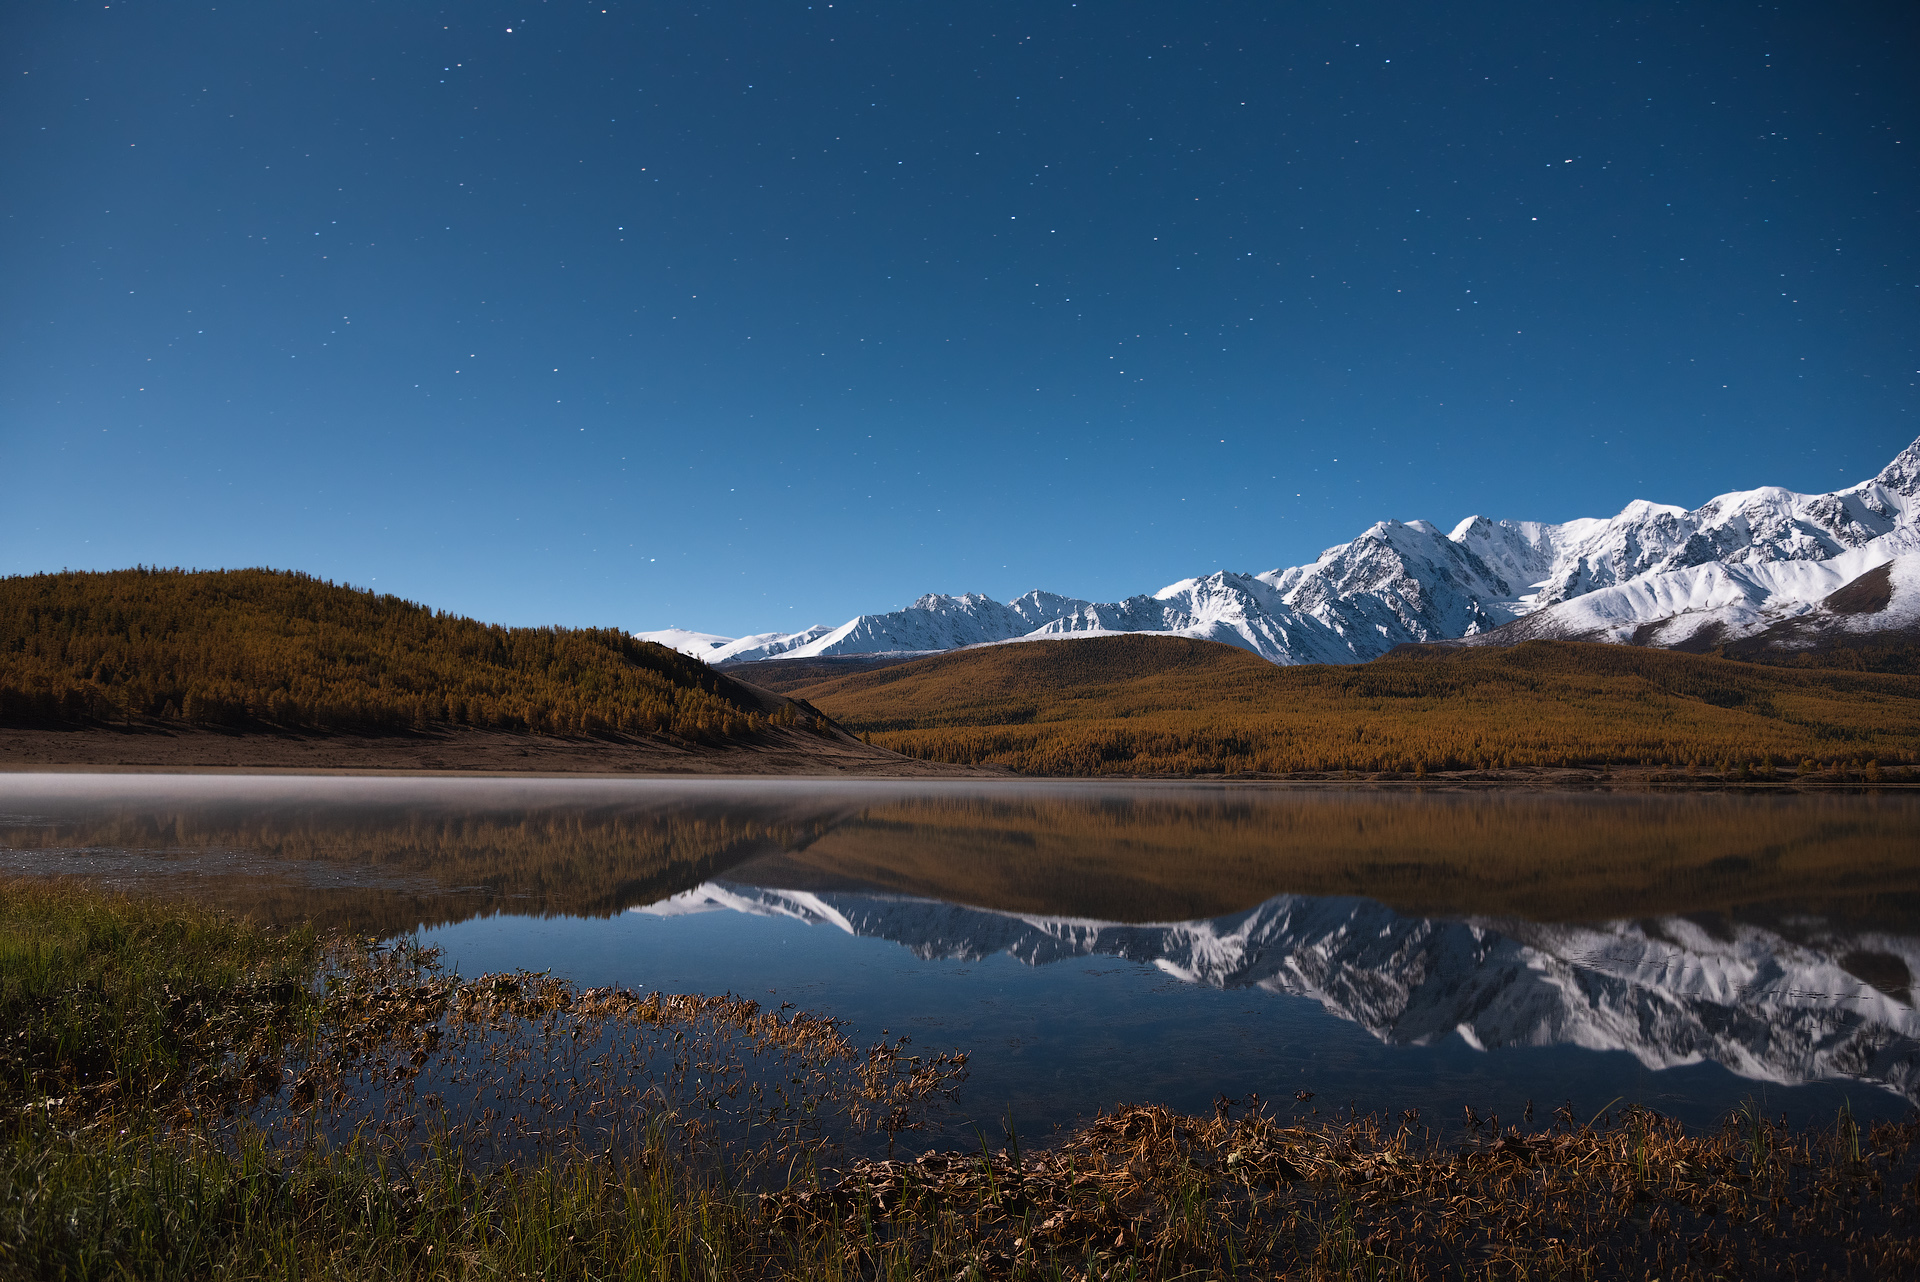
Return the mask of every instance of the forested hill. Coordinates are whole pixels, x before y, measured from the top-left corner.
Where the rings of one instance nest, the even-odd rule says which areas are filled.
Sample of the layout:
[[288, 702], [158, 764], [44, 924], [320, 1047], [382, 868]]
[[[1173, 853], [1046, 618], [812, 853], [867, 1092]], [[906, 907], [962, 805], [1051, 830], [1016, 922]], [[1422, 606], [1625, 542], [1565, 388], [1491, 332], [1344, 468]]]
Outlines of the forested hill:
[[145, 568], [110, 572], [44, 574], [0, 579], [0, 723], [168, 721], [231, 726], [266, 725], [350, 733], [455, 724], [514, 732], [659, 734], [713, 744], [754, 736], [765, 724], [807, 723], [811, 710], [757, 692], [684, 655], [611, 629], [506, 628], [451, 615], [394, 597], [342, 586], [301, 573], [260, 569], [189, 572]]

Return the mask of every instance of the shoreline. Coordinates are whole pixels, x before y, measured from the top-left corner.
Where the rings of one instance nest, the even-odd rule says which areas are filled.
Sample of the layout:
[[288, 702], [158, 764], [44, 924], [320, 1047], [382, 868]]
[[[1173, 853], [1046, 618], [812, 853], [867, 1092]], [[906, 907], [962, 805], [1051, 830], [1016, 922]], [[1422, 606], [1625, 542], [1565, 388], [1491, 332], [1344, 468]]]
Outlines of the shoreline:
[[1364, 774], [1343, 772], [1054, 775], [1021, 775], [1004, 766], [951, 764], [905, 757], [842, 734], [828, 738], [797, 731], [772, 731], [770, 743], [724, 748], [668, 743], [635, 737], [535, 736], [466, 729], [369, 736], [227, 731], [203, 728], [63, 729], [0, 727], [0, 774], [88, 774], [241, 776], [657, 780], [979, 782], [1129, 786], [1152, 784], [1309, 791], [1458, 792], [1707, 792], [1770, 793], [1920, 790], [1920, 781], [1911, 770], [1892, 768], [1876, 780], [1859, 768], [1742, 778], [1686, 773], [1662, 766], [1558, 767]]
[[1001, 767], [967, 767], [915, 761], [838, 732], [828, 735], [769, 726], [759, 743], [718, 748], [638, 736], [546, 736], [457, 727], [376, 735], [357, 735], [141, 725], [132, 727], [49, 728], [0, 725], [0, 773], [380, 774], [461, 777], [525, 777], [690, 778], [818, 775], [824, 778], [993, 778], [1014, 776]]

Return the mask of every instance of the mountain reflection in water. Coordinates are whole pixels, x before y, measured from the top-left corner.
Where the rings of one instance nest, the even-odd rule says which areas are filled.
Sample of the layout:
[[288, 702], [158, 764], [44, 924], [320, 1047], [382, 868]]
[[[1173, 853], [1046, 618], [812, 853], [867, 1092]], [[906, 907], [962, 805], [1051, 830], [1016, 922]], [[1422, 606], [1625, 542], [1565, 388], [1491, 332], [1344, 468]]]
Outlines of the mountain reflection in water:
[[[575, 968], [583, 981], [788, 993], [896, 1029], [923, 1015], [975, 1056], [976, 1080], [1011, 1093], [1042, 1070], [1072, 1102], [1231, 1072], [1264, 1055], [1236, 1089], [1268, 1090], [1287, 1073], [1315, 1072], [1323, 1089], [1373, 1069], [1357, 1059], [1317, 1061], [1280, 1014], [1206, 1013], [1205, 991], [1303, 996], [1368, 1034], [1366, 1046], [1408, 1048], [1390, 1089], [1455, 1060], [1447, 1047], [1506, 1048], [1514, 1099], [1558, 1088], [1539, 1080], [1543, 1054], [1619, 1051], [1675, 1080], [1721, 1065], [1739, 1081], [1698, 1089], [1702, 1109], [1737, 1104], [1739, 1084], [1865, 1083], [1920, 1101], [1913, 984], [1920, 957], [1920, 796], [1901, 794], [1674, 794], [1403, 793], [1180, 784], [294, 778], [0, 775], [0, 875], [73, 875], [143, 893], [188, 895], [275, 922], [305, 920], [387, 936], [418, 931], [466, 949], [461, 965]], [[687, 935], [635, 934], [624, 925], [715, 906], [809, 922], [903, 945], [938, 975], [851, 979], [862, 958], [775, 936], [738, 934], [695, 956]], [[988, 992], [963, 963], [1004, 954], [1058, 977], [1065, 958], [1125, 958], [1185, 984], [1184, 1014], [1153, 999], [1158, 1041], [1135, 1049], [1099, 1040], [1147, 1008], [1090, 978]], [[1045, 1070], [1018, 1057], [1006, 1021], [1053, 1039]], [[1125, 1078], [1101, 1065], [1115, 1056], [1161, 1065]], [[1178, 1038], [1210, 1039], [1208, 1062]]]
[[[1181, 980], [1221, 988], [1253, 988], [1305, 997], [1389, 1043], [1424, 1047], [1456, 1033], [1477, 1049], [1561, 1045], [1629, 1053], [1650, 1070], [1713, 1061], [1746, 1078], [1789, 1086], [1835, 1078], [1872, 1082], [1920, 1103], [1920, 1021], [1911, 1002], [1910, 976], [1920, 960], [1920, 938], [1877, 931], [1849, 932], [1813, 919], [1798, 921], [1797, 939], [1754, 924], [1669, 917], [1580, 925], [1409, 917], [1366, 898], [1281, 895], [1247, 911], [1209, 920], [1134, 924], [1000, 913], [936, 901], [857, 893], [793, 891], [718, 881], [636, 910], [661, 917], [717, 910], [786, 917], [906, 945], [919, 958], [970, 961], [1004, 952], [1032, 966], [1103, 955], [1149, 964]], [[1863, 958], [1890, 992], [1860, 976]]]

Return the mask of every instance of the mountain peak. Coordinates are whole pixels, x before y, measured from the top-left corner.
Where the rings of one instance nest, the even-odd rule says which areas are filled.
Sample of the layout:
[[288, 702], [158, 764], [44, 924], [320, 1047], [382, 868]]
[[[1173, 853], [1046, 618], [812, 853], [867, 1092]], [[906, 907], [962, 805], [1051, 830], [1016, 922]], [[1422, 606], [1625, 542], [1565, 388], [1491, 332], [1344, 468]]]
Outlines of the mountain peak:
[[1888, 463], [1875, 479], [1884, 488], [1894, 493], [1910, 497], [1920, 497], [1920, 438], [1916, 440]]
[[937, 593], [927, 593], [918, 598], [907, 608], [917, 610], [938, 610], [955, 606], [962, 608], [972, 607], [994, 600], [986, 593], [963, 593], [956, 595]]
[[1659, 516], [1686, 516], [1686, 509], [1678, 506], [1661, 504], [1642, 499], [1637, 499], [1628, 503], [1614, 519], [1622, 521], [1640, 521]]
[[983, 593], [926, 594], [905, 609], [859, 616], [837, 628], [762, 634], [733, 641], [674, 629], [647, 635], [714, 663], [846, 654], [929, 653], [989, 642], [1121, 633], [1164, 633], [1227, 642], [1281, 664], [1366, 662], [1400, 644], [1480, 637], [1526, 616], [1539, 633], [1624, 641], [1655, 636], [1657, 644], [1677, 644], [1710, 623], [1725, 641], [1756, 634], [1778, 618], [1811, 609], [1821, 597], [1920, 540], [1920, 444], [1917, 439], [1870, 481], [1836, 493], [1809, 496], [1772, 486], [1722, 494], [1693, 510], [1639, 499], [1614, 516], [1550, 523], [1469, 517], [1447, 534], [1426, 520], [1383, 520], [1307, 564], [1251, 576], [1221, 569], [1116, 602], [1099, 603], [1033, 590], [1004, 604]]

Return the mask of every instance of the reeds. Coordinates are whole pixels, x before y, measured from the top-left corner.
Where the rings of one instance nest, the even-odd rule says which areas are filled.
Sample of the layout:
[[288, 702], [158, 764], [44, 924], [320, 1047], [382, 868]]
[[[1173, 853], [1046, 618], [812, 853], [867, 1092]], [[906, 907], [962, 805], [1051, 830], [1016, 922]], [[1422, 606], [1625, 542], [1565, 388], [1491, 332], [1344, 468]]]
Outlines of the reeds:
[[307, 1023], [312, 1003], [307, 984], [321, 955], [312, 929], [271, 930], [188, 905], [162, 904], [96, 894], [73, 884], [20, 882], [0, 888], [0, 1104], [66, 1100], [94, 1109], [180, 1092], [197, 1072], [195, 1090], [211, 1089], [204, 1075], [216, 1064], [282, 1045]]

